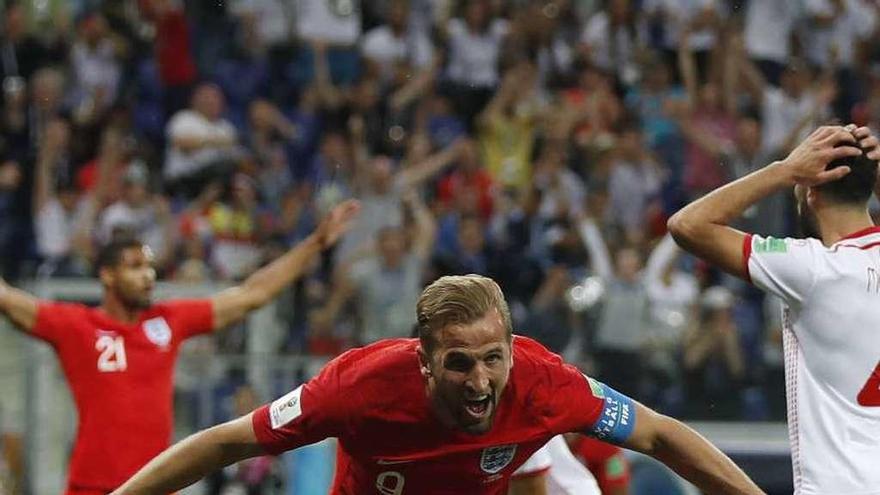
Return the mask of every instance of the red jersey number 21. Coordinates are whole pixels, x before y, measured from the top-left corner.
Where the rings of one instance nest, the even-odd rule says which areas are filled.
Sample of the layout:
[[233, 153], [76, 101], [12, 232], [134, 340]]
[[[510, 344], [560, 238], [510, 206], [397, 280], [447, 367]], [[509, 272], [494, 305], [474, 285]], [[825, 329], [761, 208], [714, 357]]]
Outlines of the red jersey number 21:
[[123, 337], [116, 337], [105, 335], [99, 337], [94, 348], [100, 352], [97, 364], [99, 372], [118, 372], [127, 370], [127, 362]]
[[857, 400], [859, 405], [867, 407], [880, 407], [880, 361], [877, 366], [873, 371], [868, 380], [858, 395]]

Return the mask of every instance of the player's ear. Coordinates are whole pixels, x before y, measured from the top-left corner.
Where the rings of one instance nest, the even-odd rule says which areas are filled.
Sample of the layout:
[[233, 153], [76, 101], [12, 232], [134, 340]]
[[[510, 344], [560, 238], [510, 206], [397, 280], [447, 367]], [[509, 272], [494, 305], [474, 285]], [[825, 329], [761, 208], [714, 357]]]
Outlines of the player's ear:
[[430, 367], [430, 362], [429, 357], [422, 347], [420, 345], [417, 349], [418, 358], [419, 358], [420, 371], [423, 377], [427, 378], [431, 376], [432, 374]]
[[808, 187], [806, 191], [805, 199], [807, 204], [811, 209], [815, 209], [821, 202], [821, 192], [817, 188], [813, 187]]
[[98, 273], [98, 277], [103, 286], [111, 286], [113, 283], [114, 276], [111, 269], [107, 266], [103, 266]]

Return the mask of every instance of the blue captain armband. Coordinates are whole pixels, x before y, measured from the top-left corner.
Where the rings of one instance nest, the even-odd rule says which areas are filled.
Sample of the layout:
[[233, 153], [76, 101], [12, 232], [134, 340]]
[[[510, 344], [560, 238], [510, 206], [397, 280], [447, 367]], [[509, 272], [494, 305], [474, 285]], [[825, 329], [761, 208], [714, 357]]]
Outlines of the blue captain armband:
[[605, 384], [587, 377], [593, 395], [604, 402], [602, 412], [594, 425], [585, 433], [599, 440], [619, 446], [628, 440], [634, 430], [636, 418], [635, 402], [630, 398], [618, 392]]

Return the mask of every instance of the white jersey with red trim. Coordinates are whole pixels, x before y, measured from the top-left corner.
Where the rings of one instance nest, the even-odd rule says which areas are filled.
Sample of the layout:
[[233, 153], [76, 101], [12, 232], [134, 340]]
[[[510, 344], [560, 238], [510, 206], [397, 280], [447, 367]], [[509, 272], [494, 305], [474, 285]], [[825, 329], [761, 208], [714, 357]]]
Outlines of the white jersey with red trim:
[[563, 436], [557, 435], [529, 458], [514, 474], [514, 478], [532, 476], [547, 473], [547, 495], [602, 495], [595, 479], [588, 469], [572, 454]]
[[818, 240], [747, 236], [743, 249], [749, 276], [755, 285], [781, 298], [784, 304], [783, 322], [788, 419], [796, 495], [836, 494], [859, 495], [880, 494], [880, 227], [856, 232], [827, 248]]

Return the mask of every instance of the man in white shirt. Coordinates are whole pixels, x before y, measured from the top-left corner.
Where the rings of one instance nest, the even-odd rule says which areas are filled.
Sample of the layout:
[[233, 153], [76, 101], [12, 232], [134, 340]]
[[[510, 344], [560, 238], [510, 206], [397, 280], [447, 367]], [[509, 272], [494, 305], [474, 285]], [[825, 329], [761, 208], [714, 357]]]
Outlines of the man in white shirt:
[[396, 70], [404, 65], [414, 72], [428, 69], [432, 61], [433, 55], [433, 48], [427, 34], [411, 26], [409, 6], [407, 0], [392, 0], [387, 9], [386, 23], [370, 30], [364, 35], [361, 45], [361, 49], [366, 60], [378, 74], [383, 82], [387, 83], [393, 80]]
[[[880, 382], [880, 306], [875, 303], [880, 294], [880, 228], [875, 227], [866, 207], [877, 180], [878, 141], [867, 128], [831, 126], [819, 128], [783, 159], [716, 190], [682, 209], [669, 220], [669, 229], [679, 245], [782, 299], [789, 428], [796, 495], [839, 494], [880, 495]], [[808, 237], [803, 239], [779, 239], [743, 233], [729, 226], [747, 208], [768, 195], [792, 185], [795, 189], [799, 214]]]
[[[195, 88], [191, 102], [191, 108], [179, 111], [171, 118], [166, 129], [169, 144], [164, 169], [164, 175], [167, 181], [175, 182], [190, 181], [227, 161], [235, 158], [237, 153], [238, 139], [235, 129], [231, 123], [222, 116], [225, 110], [225, 100], [220, 88], [213, 84], [207, 83]], [[196, 195], [200, 188], [192, 192]], [[215, 171], [217, 176], [221, 175], [219, 171]]]
[[791, 38], [801, 14], [800, 1], [760, 1], [748, 2], [745, 15], [743, 29], [745, 48], [749, 56], [761, 69], [764, 75], [771, 84], [778, 86], [781, 73], [792, 53]]

